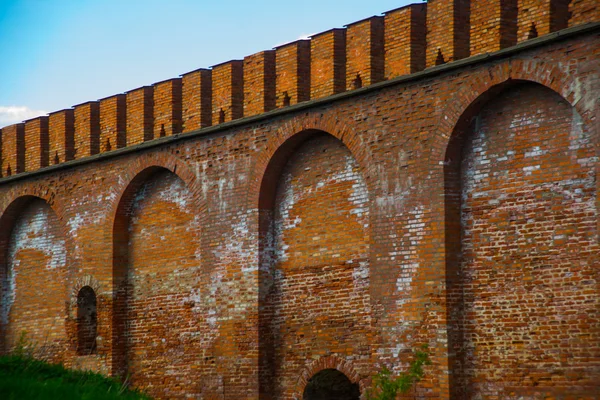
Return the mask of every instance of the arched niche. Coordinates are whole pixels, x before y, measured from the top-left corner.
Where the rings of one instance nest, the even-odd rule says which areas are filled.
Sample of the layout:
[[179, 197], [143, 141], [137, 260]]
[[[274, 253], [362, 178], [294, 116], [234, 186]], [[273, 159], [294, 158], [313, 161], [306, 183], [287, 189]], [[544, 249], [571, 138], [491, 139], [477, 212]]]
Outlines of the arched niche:
[[279, 398], [293, 385], [290, 372], [310, 356], [327, 353], [332, 349], [344, 348], [343, 355], [366, 355], [368, 348], [357, 343], [367, 343], [370, 334], [369, 255], [370, 241], [368, 189], [360, 167], [350, 151], [340, 140], [323, 131], [307, 130], [290, 137], [273, 155], [263, 176], [259, 201], [259, 373], [261, 398]]
[[[450, 384], [452, 396], [465, 399], [493, 394], [526, 393], [535, 387], [557, 396], [572, 392], [574, 385], [584, 394], [593, 392], [599, 373], [590, 363], [576, 361], [600, 355], [600, 327], [590, 321], [598, 316], [600, 305], [597, 286], [593, 285], [594, 265], [598, 264], [596, 189], [596, 157], [591, 130], [572, 106], [555, 92], [539, 84], [520, 81], [513, 81], [484, 93], [467, 108], [456, 124], [445, 156], [445, 224]], [[589, 378], [582, 382], [574, 378], [575, 371], [584, 371]], [[551, 343], [565, 343], [557, 347]]]
[[[200, 221], [194, 195], [184, 180], [178, 174], [156, 165], [145, 169], [133, 178], [120, 198], [115, 217], [113, 229], [113, 289], [115, 299], [113, 305], [113, 370], [115, 375], [129, 375], [133, 385], [145, 385], [160, 373], [166, 376], [161, 385], [156, 385], [150, 390], [153, 396], [164, 397], [174, 396], [186, 389], [175, 383], [182, 375], [194, 373], [190, 368], [197, 363], [197, 349], [193, 348], [195, 341], [181, 339], [202, 333], [203, 320], [189, 309], [195, 305], [189, 299], [197, 297], [198, 281], [201, 277], [200, 262]], [[177, 386], [176, 391], [164, 392]]]
[[67, 339], [65, 329], [66, 267], [67, 253], [63, 228], [58, 217], [50, 205], [43, 199], [29, 194], [17, 198], [6, 208], [0, 219], [0, 278], [2, 286], [0, 329], [0, 343], [3, 351], [8, 351], [20, 343], [30, 345], [47, 358], [59, 360]]

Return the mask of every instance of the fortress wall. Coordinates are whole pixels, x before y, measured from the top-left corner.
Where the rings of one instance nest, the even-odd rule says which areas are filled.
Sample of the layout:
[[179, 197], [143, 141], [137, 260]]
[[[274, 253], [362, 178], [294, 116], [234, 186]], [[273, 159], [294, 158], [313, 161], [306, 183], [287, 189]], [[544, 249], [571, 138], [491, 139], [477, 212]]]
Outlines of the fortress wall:
[[[461, 59], [510, 47], [518, 43], [571, 26], [600, 20], [600, 8], [596, 0], [431, 0], [427, 3], [413, 4], [386, 12], [383, 17], [375, 16], [317, 34], [309, 40], [299, 40], [237, 60], [228, 61], [208, 69], [199, 69], [168, 80], [103, 99], [100, 106], [92, 101], [76, 106], [74, 127], [68, 110], [63, 117], [56, 116], [50, 119], [48, 156], [39, 154], [40, 162], [28, 161], [19, 172], [29, 171], [62, 162], [141, 143], [161, 137], [196, 130], [305, 101], [321, 98]], [[32, 156], [23, 154], [16, 157], [31, 160]]]
[[[449, 337], [454, 330], [468, 334], [463, 360], [478, 361], [467, 372], [479, 395], [531, 400], [542, 397], [592, 397], [598, 392], [598, 185], [592, 167], [597, 166], [595, 105], [599, 43], [597, 32], [587, 32], [467, 66], [384, 87], [261, 120], [37, 175], [0, 181], [0, 234], [7, 231], [4, 218], [13, 199], [50, 190], [59, 221], [68, 227], [65, 240], [74, 244], [66, 256], [71, 276], [62, 282], [71, 294], [89, 274], [103, 286], [107, 315], [99, 315], [103, 346], [91, 359], [107, 371], [117, 372], [107, 352], [118, 351], [121, 337], [136, 343], [131, 372], [136, 374], [136, 382], [165, 398], [183, 397], [182, 392], [205, 398], [246, 399], [259, 397], [259, 367], [266, 356], [260, 347], [260, 325], [283, 322], [274, 349], [290, 359], [271, 375], [286, 380], [286, 393], [301, 399], [306, 381], [323, 368], [337, 368], [363, 386], [383, 364], [396, 374], [405, 371], [413, 349], [426, 342], [433, 364], [427, 367], [425, 380], [417, 385], [412, 398], [449, 399], [460, 388], [460, 365], [451, 361], [457, 353]], [[346, 263], [317, 285], [320, 273], [315, 273], [310, 295], [303, 285], [278, 285], [284, 289], [279, 316], [270, 321], [260, 307], [259, 199], [268, 189], [260, 184], [275, 151], [290, 144], [293, 151], [276, 170], [291, 178], [282, 180], [279, 199], [282, 266], [291, 273], [280, 275], [281, 283], [325, 269], [336, 254], [352, 254], [337, 241], [336, 227], [355, 226], [345, 221], [359, 218], [357, 205], [369, 204], [368, 270]], [[446, 213], [445, 169], [462, 158], [446, 151], [450, 138], [481, 134], [482, 130], [468, 131], [459, 120], [472, 121], [482, 109], [487, 148], [472, 146], [474, 167], [465, 171], [466, 207], [478, 206], [478, 220], [465, 225], [468, 233], [488, 224], [476, 242], [460, 243], [460, 207], [456, 226]], [[111, 328], [112, 318], [129, 310], [114, 297], [118, 293], [111, 283], [122, 267], [112, 239], [132, 231], [132, 240], [115, 241], [127, 247], [131, 242], [134, 265], [130, 335]], [[317, 146], [294, 134], [317, 128], [334, 136], [347, 148], [368, 189], [368, 198], [355, 197], [356, 205], [332, 188], [358, 189], [354, 167], [347, 172], [335, 146]], [[180, 190], [178, 179], [145, 175], [146, 190], [135, 190], [135, 208], [123, 198], [134, 179], [151, 165], [176, 172], [193, 197]], [[462, 320], [451, 312], [452, 293], [446, 289], [455, 279], [475, 301]], [[464, 269], [452, 264], [452, 247], [446, 238], [459, 238], [459, 244], [467, 244], [468, 254], [481, 268], [465, 267], [467, 280], [455, 273]], [[560, 94], [572, 106], [566, 108], [545, 92], [524, 93], [522, 80], [538, 81]], [[505, 170], [544, 188], [515, 196], [516, 180], [502, 179]], [[309, 343], [295, 326], [294, 318], [315, 317], [306, 337], [317, 338]], [[515, 235], [523, 244], [514, 249], [493, 235]], [[141, 217], [119, 225], [118, 206]], [[344, 320], [352, 334], [346, 337], [329, 323]], [[66, 365], [84, 365], [84, 358], [74, 355], [63, 355]], [[549, 368], [536, 348], [552, 349], [548, 352]], [[494, 199], [506, 213], [496, 221]], [[43, 331], [24, 316], [20, 324]], [[321, 225], [309, 218], [319, 216], [333, 222]], [[514, 160], [498, 160], [510, 150], [515, 151]], [[173, 221], [173, 238], [164, 224], [167, 218]], [[356, 233], [347, 243], [367, 242]], [[173, 364], [161, 358], [160, 354], [174, 354]], [[495, 274], [493, 282], [508, 289], [483, 284]], [[508, 301], [506, 296], [522, 296], [526, 301]], [[320, 285], [330, 285], [332, 291], [318, 292]], [[554, 324], [560, 316], [573, 324]], [[166, 293], [169, 287], [178, 287], [178, 293]], [[348, 298], [351, 313], [342, 306]]]

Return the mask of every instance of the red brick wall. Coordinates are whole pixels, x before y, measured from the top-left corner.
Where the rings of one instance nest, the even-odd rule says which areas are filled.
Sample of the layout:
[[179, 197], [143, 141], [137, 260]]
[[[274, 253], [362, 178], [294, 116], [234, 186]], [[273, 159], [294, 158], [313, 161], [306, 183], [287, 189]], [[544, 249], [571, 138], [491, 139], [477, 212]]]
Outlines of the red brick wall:
[[515, 45], [517, 42], [517, 0], [480, 0], [471, 2], [470, 37], [470, 54], [475, 55], [495, 51]]
[[75, 106], [74, 107], [74, 158], [77, 159], [96, 154], [100, 151], [100, 125], [99, 102], [91, 101]]
[[149, 390], [149, 394], [163, 398], [183, 398], [187, 394], [201, 394], [189, 389], [205, 374], [204, 352], [211, 343], [211, 332], [204, 316], [210, 311], [203, 302], [204, 291], [198, 286], [203, 275], [198, 252], [200, 227], [193, 203], [193, 198], [182, 180], [169, 171], [158, 171], [147, 179], [135, 193], [128, 210], [129, 225], [123, 228], [127, 229], [128, 243], [121, 243], [127, 255], [127, 282], [129, 289], [127, 303], [127, 320], [138, 322], [130, 325], [124, 333], [127, 340], [127, 370], [134, 385], [146, 387], [159, 380], [164, 384]]
[[[297, 378], [293, 372], [303, 366], [307, 357], [325, 356], [333, 352], [355, 360], [357, 365], [368, 364], [372, 337], [369, 321], [370, 310], [369, 285], [369, 224], [368, 192], [359, 168], [351, 153], [342, 143], [333, 137], [320, 133], [296, 148], [277, 180], [269, 183], [277, 187], [272, 210], [266, 210], [262, 221], [265, 226], [260, 268], [264, 274], [261, 284], [260, 320], [264, 322], [260, 327], [261, 347], [263, 354], [261, 377], [261, 396], [268, 398], [288, 398]], [[263, 189], [263, 196], [273, 191]]]
[[126, 113], [127, 117], [126, 134], [126, 143], [128, 146], [141, 143], [145, 141], [152, 140], [154, 137], [153, 127], [154, 123], [153, 111], [154, 105], [154, 87], [145, 86], [126, 93]]
[[468, 57], [470, 48], [469, 39], [470, 0], [429, 0], [427, 7], [427, 36], [426, 34], [427, 45], [426, 66], [429, 67]]
[[[462, 254], [459, 272], [461, 281], [456, 288], [462, 292], [464, 307], [455, 318], [460, 335], [453, 342], [459, 352], [463, 369], [458, 369], [455, 395], [460, 398], [497, 395], [504, 397], [515, 392], [522, 396], [530, 396], [537, 390], [571, 395], [576, 385], [593, 385], [598, 379], [598, 371], [575, 361], [600, 352], [600, 331], [594, 321], [600, 309], [600, 302], [593, 278], [598, 249], [596, 221], [594, 169], [597, 161], [590, 132], [584, 129], [580, 116], [559, 95], [539, 85], [524, 84], [501, 94], [485, 106], [475, 118], [466, 134], [461, 173], [462, 192], [461, 217], [462, 233], [458, 232], [455, 223], [446, 234], [462, 238]], [[529, 385], [536, 389], [523, 387], [523, 376]]]
[[153, 134], [154, 138], [169, 136], [175, 134], [181, 133], [182, 117], [182, 78], [174, 78], [154, 84], [154, 104], [153, 115], [154, 123]]
[[568, 12], [570, 0], [518, 0], [518, 31], [517, 36], [519, 42], [532, 38], [550, 33], [567, 27], [569, 16]]
[[572, 0], [569, 4], [569, 8], [570, 16], [568, 24], [569, 26], [573, 26], [586, 23], [594, 22], [600, 20], [600, 8], [596, 0]]
[[12, 349], [18, 342], [24, 331], [27, 343], [37, 345], [36, 355], [51, 360], [58, 360], [66, 348], [65, 321], [65, 282], [67, 278], [67, 257], [64, 237], [57, 216], [45, 201], [37, 198], [31, 200], [20, 209], [12, 225], [12, 230], [8, 239], [7, 247], [3, 248], [4, 253], [0, 257], [9, 272], [3, 280], [2, 323], [6, 329], [4, 333], [7, 347]]
[[243, 61], [239, 60], [233, 60], [212, 67], [212, 125], [230, 121], [239, 118], [243, 117]]

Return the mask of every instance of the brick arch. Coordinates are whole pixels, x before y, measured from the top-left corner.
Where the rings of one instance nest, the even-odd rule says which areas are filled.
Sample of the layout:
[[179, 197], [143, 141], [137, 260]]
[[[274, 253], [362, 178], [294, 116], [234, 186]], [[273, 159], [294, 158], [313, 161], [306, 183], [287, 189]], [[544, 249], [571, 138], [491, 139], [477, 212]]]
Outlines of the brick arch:
[[303, 398], [303, 394], [309, 379], [319, 372], [326, 369], [335, 369], [341, 372], [354, 384], [358, 383], [361, 394], [364, 393], [365, 387], [365, 383], [355, 369], [352, 362], [344, 359], [336, 355], [327, 355], [312, 361], [305, 366], [300, 374], [293, 392], [292, 399], [296, 400], [300, 400]]
[[109, 224], [107, 232], [111, 232], [120, 206], [124, 198], [135, 190], [154, 170], [165, 169], [176, 175], [183, 181], [195, 200], [202, 220], [206, 219], [206, 202], [202, 195], [201, 188], [193, 171], [189, 165], [179, 158], [174, 156], [169, 153], [152, 153], [145, 155], [139, 155], [128, 163], [128, 167], [119, 180], [119, 185], [111, 190], [114, 194], [114, 199], [110, 207], [111, 213], [111, 217], [108, 221]]
[[[24, 209], [32, 200], [36, 199], [41, 200], [48, 205], [57, 218], [61, 234], [65, 244], [66, 262], [65, 266], [67, 279], [64, 285], [64, 291], [63, 291], [65, 303], [68, 298], [68, 284], [76, 268], [76, 261], [71, 258], [74, 253], [74, 243], [68, 229], [66, 224], [65, 211], [63, 204], [59, 201], [54, 191], [49, 187], [41, 183], [34, 183], [14, 187], [9, 190], [4, 198], [0, 202], [0, 268], [6, 268], [6, 258], [8, 246], [14, 224]], [[6, 350], [5, 335], [4, 327], [0, 324], [0, 354]], [[66, 318], [67, 311], [65, 307], [64, 314]], [[1, 270], [0, 275], [7, 271]]]
[[362, 140], [351, 127], [335, 118], [318, 113], [314, 115], [296, 117], [288, 121], [279, 128], [275, 135], [271, 137], [267, 145], [257, 157], [256, 162], [252, 170], [247, 200], [247, 209], [254, 209], [258, 208], [263, 180], [275, 155], [282, 147], [301, 135], [308, 132], [322, 132], [332, 135], [343, 143], [348, 149], [358, 164], [366, 183], [370, 199], [374, 190], [374, 183], [369, 174], [369, 167], [373, 165], [371, 161], [371, 156]]
[[76, 318], [78, 294], [83, 287], [88, 286], [93, 289], [97, 297], [111, 295], [110, 291], [105, 288], [94, 276], [90, 275], [86, 275], [75, 280], [71, 285], [69, 296], [69, 308], [68, 313], [70, 317], [74, 319]]
[[540, 84], [556, 92], [576, 110], [582, 118], [587, 129], [596, 130], [591, 134], [598, 136], [597, 128], [592, 121], [594, 110], [587, 110], [582, 102], [583, 94], [579, 84], [569, 75], [565, 73], [558, 67], [542, 61], [530, 60], [512, 60], [507, 63], [494, 65], [488, 68], [486, 72], [470, 78], [452, 98], [447, 102], [447, 106], [440, 115], [432, 133], [441, 138], [431, 147], [430, 163], [434, 168], [444, 162], [447, 148], [457, 125], [466, 117], [477, 112], [483, 104], [507, 87], [520, 81], [527, 81]]

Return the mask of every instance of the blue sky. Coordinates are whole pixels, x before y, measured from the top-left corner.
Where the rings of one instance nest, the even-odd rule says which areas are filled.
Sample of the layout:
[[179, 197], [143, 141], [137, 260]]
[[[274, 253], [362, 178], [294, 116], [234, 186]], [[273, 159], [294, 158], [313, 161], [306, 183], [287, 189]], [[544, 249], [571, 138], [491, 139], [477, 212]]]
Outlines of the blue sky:
[[198, 68], [205, 68], [232, 59], [237, 59], [307, 35], [320, 32], [415, 2], [420, 0], [312, 0], [292, 1], [258, 0], [254, 1], [224, 0], [93, 0], [0, 0], [0, 127], [87, 101], [94, 100], [173, 77]]

